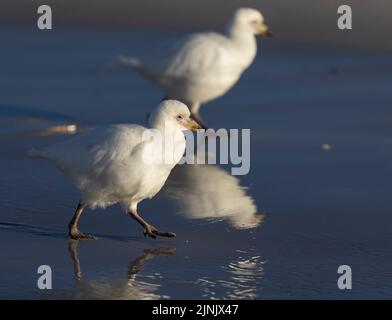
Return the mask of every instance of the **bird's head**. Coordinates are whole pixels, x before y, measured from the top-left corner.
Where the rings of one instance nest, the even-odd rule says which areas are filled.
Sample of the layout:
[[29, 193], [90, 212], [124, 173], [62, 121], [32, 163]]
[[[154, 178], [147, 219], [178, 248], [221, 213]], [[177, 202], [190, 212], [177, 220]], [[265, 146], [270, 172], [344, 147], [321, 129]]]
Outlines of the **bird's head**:
[[149, 119], [149, 123], [151, 127], [158, 128], [164, 126], [169, 126], [183, 130], [190, 130], [195, 131], [200, 128], [199, 124], [191, 118], [191, 114], [187, 106], [183, 103], [179, 101], [175, 100], [163, 100], [151, 114]]
[[228, 29], [230, 33], [247, 33], [255, 35], [271, 36], [272, 34], [267, 26], [264, 22], [264, 18], [260, 11], [250, 8], [238, 8], [234, 13], [228, 25]]

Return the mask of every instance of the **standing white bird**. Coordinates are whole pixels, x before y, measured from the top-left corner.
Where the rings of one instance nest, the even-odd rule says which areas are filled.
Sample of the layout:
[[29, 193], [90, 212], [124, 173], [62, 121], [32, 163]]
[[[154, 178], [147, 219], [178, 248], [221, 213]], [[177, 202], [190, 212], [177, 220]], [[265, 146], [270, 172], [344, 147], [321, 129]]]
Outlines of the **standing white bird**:
[[207, 32], [193, 34], [175, 43], [168, 52], [159, 52], [161, 59], [149, 61], [143, 59], [121, 56], [116, 59], [117, 66], [132, 67], [144, 77], [160, 87], [168, 98], [180, 100], [190, 106], [193, 117], [205, 128], [206, 127], [199, 114], [199, 109], [201, 104], [216, 98], [226, 93], [239, 79], [242, 74], [250, 65], [256, 56], [257, 46], [255, 35], [271, 35], [262, 15], [259, 11], [249, 8], [238, 8], [227, 24], [225, 33]]
[[[200, 127], [195, 121], [191, 119], [189, 110], [185, 104], [174, 100], [167, 100], [160, 103], [157, 108], [153, 111], [149, 120], [150, 129], [137, 125], [112, 125], [93, 129], [57, 145], [40, 150], [30, 150], [30, 156], [48, 159], [69, 178], [75, 187], [80, 190], [82, 198], [69, 225], [69, 237], [75, 239], [93, 239], [94, 237], [79, 231], [77, 224], [82, 212], [86, 208], [105, 207], [120, 202], [131, 216], [144, 227], [144, 234], [153, 238], [157, 236], [174, 237], [174, 232], [163, 232], [146, 222], [137, 212], [138, 203], [145, 199], [153, 197], [161, 189], [173, 168], [181, 158], [185, 150], [185, 143], [184, 130], [196, 130]], [[159, 135], [152, 136], [153, 132]]]

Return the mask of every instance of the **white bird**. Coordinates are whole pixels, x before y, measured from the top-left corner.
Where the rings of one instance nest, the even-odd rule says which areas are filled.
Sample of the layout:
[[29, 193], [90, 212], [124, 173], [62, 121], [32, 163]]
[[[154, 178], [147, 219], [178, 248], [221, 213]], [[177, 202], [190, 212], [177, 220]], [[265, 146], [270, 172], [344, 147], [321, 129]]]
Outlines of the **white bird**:
[[207, 32], [193, 34], [175, 43], [168, 52], [158, 52], [161, 58], [151, 61], [130, 57], [121, 56], [117, 58], [116, 65], [126, 67], [132, 67], [144, 77], [160, 87], [168, 98], [179, 100], [190, 106], [193, 117], [205, 128], [206, 127], [199, 114], [200, 105], [224, 94], [237, 82], [242, 74], [250, 65], [256, 56], [257, 46], [255, 35], [271, 35], [262, 15], [259, 11], [249, 8], [238, 8], [227, 24], [225, 33]]
[[[161, 189], [173, 168], [181, 158], [185, 150], [185, 143], [184, 130], [196, 130], [200, 127], [195, 121], [191, 119], [189, 110], [185, 104], [174, 100], [165, 100], [153, 111], [149, 120], [150, 129], [155, 129], [155, 133], [161, 134], [161, 139], [151, 137], [151, 130], [138, 125], [112, 125], [93, 129], [62, 143], [40, 150], [30, 150], [30, 156], [38, 157], [50, 160], [54, 165], [68, 177], [76, 188], [81, 192], [82, 198], [69, 225], [69, 236], [74, 239], [93, 239], [92, 235], [84, 234], [78, 230], [77, 224], [82, 212], [85, 208], [105, 207], [120, 202], [131, 216], [144, 227], [144, 234], [153, 238], [157, 236], [174, 237], [174, 232], [163, 232], [146, 222], [137, 212], [138, 203], [144, 199], [151, 198]], [[162, 156], [167, 153], [169, 146], [173, 146], [171, 153], [171, 158], [167, 157], [163, 160]]]

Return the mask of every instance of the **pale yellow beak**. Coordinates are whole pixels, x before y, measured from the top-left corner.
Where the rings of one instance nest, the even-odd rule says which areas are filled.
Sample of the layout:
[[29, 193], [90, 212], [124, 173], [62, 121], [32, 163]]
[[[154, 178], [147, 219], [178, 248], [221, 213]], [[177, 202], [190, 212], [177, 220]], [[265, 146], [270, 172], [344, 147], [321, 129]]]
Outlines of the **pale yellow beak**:
[[189, 119], [186, 120], [184, 126], [188, 129], [192, 131], [196, 131], [202, 127], [194, 120], [189, 118]]
[[257, 34], [258, 34], [258, 35], [271, 37], [272, 36], [272, 32], [269, 29], [267, 25], [263, 24], [259, 27]]

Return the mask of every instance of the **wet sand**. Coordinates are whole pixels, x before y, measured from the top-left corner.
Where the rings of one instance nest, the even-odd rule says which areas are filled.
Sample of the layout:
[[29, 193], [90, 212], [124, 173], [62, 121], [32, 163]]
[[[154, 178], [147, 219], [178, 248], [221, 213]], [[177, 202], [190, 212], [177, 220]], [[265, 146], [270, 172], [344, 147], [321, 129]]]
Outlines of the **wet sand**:
[[[375, 0], [371, 1], [353, 0], [343, 3], [339, 0], [320, 1], [308, 0], [298, 0], [294, 1], [280, 0], [269, 1], [257, 0], [217, 0], [211, 1], [189, 0], [185, 1], [175, 0], [167, 0], [159, 2], [152, 0], [139, 1], [131, 0], [85, 0], [81, 2], [77, 0], [69, 0], [60, 3], [56, 0], [46, 0], [45, 4], [51, 6], [53, 13], [53, 24], [55, 28], [63, 27], [112, 28], [147, 28], [151, 30], [171, 28], [177, 30], [202, 30], [221, 29], [225, 24], [232, 13], [240, 6], [250, 7], [260, 10], [264, 15], [267, 23], [275, 35], [281, 39], [302, 43], [318, 44], [357, 48], [365, 48], [369, 50], [382, 50], [390, 53], [392, 49], [392, 43], [388, 39], [392, 24], [390, 17], [392, 6], [390, 0]], [[34, 14], [42, 3], [40, 0], [17, 1], [11, 0], [3, 0], [0, 4], [0, 25], [13, 24], [31, 26], [35, 27], [37, 16]], [[336, 9], [343, 4], [351, 6], [353, 21], [352, 30], [339, 30], [337, 26], [338, 14]]]
[[[163, 229], [176, 232], [177, 238], [152, 240], [143, 237], [141, 229], [117, 205], [104, 210], [87, 211], [81, 218], [81, 230], [97, 235], [100, 240], [76, 243], [67, 241], [66, 227], [78, 201], [78, 193], [54, 167], [45, 161], [28, 159], [26, 155], [29, 148], [43, 146], [67, 139], [66, 135], [42, 135], [47, 128], [72, 124], [80, 128], [109, 123], [144, 122], [148, 112], [161, 98], [161, 92], [131, 71], [106, 70], [100, 67], [120, 53], [151, 54], [146, 39], [153, 35], [163, 42], [177, 36], [177, 32], [101, 32], [73, 30], [45, 33], [23, 29], [8, 29], [0, 32], [4, 46], [0, 54], [0, 138], [2, 149], [0, 156], [0, 298], [49, 299], [65, 298], [72, 299], [104, 298], [117, 299], [201, 298], [206, 299], [237, 298], [261, 299], [270, 298], [390, 298], [392, 291], [392, 268], [390, 176], [392, 170], [391, 83], [392, 59], [391, 55], [286, 44], [276, 39], [265, 41], [261, 53], [237, 85], [226, 95], [201, 108], [201, 112], [213, 128], [251, 128], [252, 157], [250, 174], [234, 178], [228, 174], [228, 168], [213, 166], [181, 166], [176, 168], [164, 189], [155, 199], [141, 203], [140, 210], [145, 218]], [[337, 289], [337, 267], [344, 263], [353, 268], [353, 290], [344, 292]], [[36, 286], [38, 265], [49, 264], [53, 271], [53, 290], [41, 291]], [[329, 143], [330, 150], [321, 147]]]

